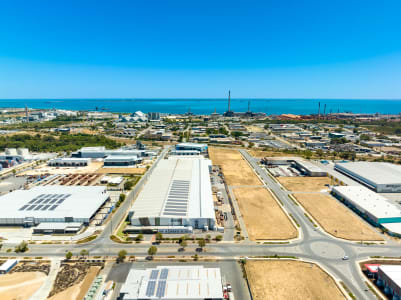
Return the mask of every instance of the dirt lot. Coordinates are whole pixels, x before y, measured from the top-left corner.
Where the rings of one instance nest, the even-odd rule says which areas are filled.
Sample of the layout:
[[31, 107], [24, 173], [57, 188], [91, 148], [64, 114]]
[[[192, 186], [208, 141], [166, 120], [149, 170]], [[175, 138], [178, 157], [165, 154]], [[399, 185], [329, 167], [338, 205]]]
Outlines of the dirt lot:
[[264, 129], [260, 127], [256, 126], [246, 126], [246, 129], [251, 132], [264, 132]]
[[262, 185], [259, 179], [251, 168], [248, 164], [244, 159], [239, 151], [235, 150], [211, 147], [209, 149], [209, 155], [214, 165], [219, 165], [222, 169], [225, 179], [228, 185], [234, 186], [249, 185]]
[[0, 299], [4, 300], [8, 300], [15, 299], [22, 300], [29, 299], [41, 286], [47, 277], [44, 273], [40, 272], [17, 272], [12, 274], [1, 275], [0, 286]]
[[293, 194], [301, 204], [327, 232], [337, 237], [351, 240], [362, 241], [383, 240], [383, 238], [368, 224], [362, 220], [349, 209], [343, 205], [337, 200], [330, 196], [322, 194]]
[[272, 261], [247, 261], [245, 267], [253, 298], [256, 300], [273, 299], [277, 300], [282, 299], [297, 299], [301, 300], [308, 299], [329, 299], [333, 300], [342, 299], [346, 299], [332, 278], [319, 267], [315, 264], [297, 261]]
[[59, 174], [90, 174], [95, 172], [100, 168], [103, 166], [103, 162], [92, 161], [89, 165], [90, 166], [80, 167], [55, 167], [45, 166], [37, 168], [33, 170], [28, 170], [20, 174], [26, 176], [33, 175], [52, 174], [50, 175]]
[[145, 173], [147, 169], [145, 168], [111, 168], [107, 167], [109, 168], [101, 168], [96, 171], [97, 174], [126, 174], [141, 175]]
[[54, 300], [75, 299], [83, 299], [90, 287], [93, 281], [97, 275], [100, 269], [100, 267], [90, 267], [88, 272], [83, 280], [79, 283], [69, 287], [61, 292], [58, 293], [47, 299], [50, 300]]
[[234, 193], [240, 208], [241, 213], [243, 217], [250, 240], [283, 240], [297, 237], [297, 230], [279, 205], [267, 189], [260, 187], [262, 188], [238, 188], [234, 189]]
[[277, 180], [288, 190], [294, 192], [319, 192], [323, 190], [327, 190], [329, 188], [324, 184], [330, 184], [331, 180], [327, 177], [277, 177]]

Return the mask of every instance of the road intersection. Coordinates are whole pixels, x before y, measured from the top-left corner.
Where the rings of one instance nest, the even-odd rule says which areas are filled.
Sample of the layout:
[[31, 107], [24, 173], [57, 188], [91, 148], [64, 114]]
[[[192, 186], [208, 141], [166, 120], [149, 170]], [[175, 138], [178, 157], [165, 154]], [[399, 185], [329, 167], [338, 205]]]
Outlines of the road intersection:
[[[241, 242], [221, 242], [208, 244], [205, 252], [196, 252], [196, 244], [189, 244], [185, 251], [186, 256], [192, 255], [196, 253], [200, 256], [209, 257], [225, 260], [235, 260], [246, 257], [287, 256], [293, 256], [306, 261], [315, 262], [348, 287], [357, 299], [376, 299], [376, 296], [368, 288], [357, 261], [370, 258], [372, 256], [401, 257], [401, 245], [387, 238], [385, 244], [367, 244], [351, 242], [333, 237], [319, 228], [314, 227], [312, 223], [305, 217], [302, 208], [294, 204], [285, 191], [258, 165], [257, 161], [244, 150], [239, 150], [266, 185], [284, 205], [285, 210], [293, 216], [300, 225], [301, 237], [289, 243], [269, 243], [245, 241]], [[115, 256], [119, 250], [125, 249], [131, 255], [138, 257], [145, 257], [150, 243], [128, 244], [113, 243], [109, 238], [111, 232], [116, 229], [121, 220], [125, 215], [129, 208], [133, 199], [146, 181], [144, 177], [129, 195], [121, 207], [113, 216], [112, 221], [108, 223], [102, 233], [93, 241], [83, 244], [30, 244], [28, 253], [16, 254], [11, 255], [33, 256], [64, 257], [67, 250], [76, 253], [85, 248], [92, 256]], [[169, 256], [177, 256], [179, 244], [162, 244], [158, 246], [158, 255]], [[169, 148], [165, 148], [159, 158], [160, 160], [167, 152]], [[2, 250], [3, 254], [10, 245], [4, 245]], [[341, 260], [344, 255], [348, 256], [349, 260]], [[146, 173], [151, 174], [151, 169]]]

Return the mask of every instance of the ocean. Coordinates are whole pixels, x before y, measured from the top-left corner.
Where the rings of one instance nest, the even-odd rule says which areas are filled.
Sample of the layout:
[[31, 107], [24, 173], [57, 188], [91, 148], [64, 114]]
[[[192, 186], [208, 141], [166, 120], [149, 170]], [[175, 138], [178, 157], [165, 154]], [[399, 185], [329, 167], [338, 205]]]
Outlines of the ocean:
[[[189, 111], [195, 114], [209, 114], [215, 112], [222, 113], [227, 110], [227, 99], [190, 99], [51, 99], [0, 99], [0, 108], [13, 107], [23, 108], [22, 107], [46, 109], [88, 110], [92, 111], [98, 109], [113, 112], [131, 113], [139, 110], [143, 112], [180, 113], [185, 113]], [[401, 100], [366, 100], [360, 99], [356, 100], [338, 99], [317, 100], [299, 99], [231, 99], [231, 110], [238, 112], [244, 112], [248, 110], [248, 101], [250, 101], [250, 110], [254, 112], [263, 112], [269, 115], [287, 113], [304, 115], [318, 112], [318, 103], [321, 102], [321, 113], [323, 113], [326, 104], [326, 113], [335, 112], [370, 113], [393, 114], [397, 114], [401, 112]]]

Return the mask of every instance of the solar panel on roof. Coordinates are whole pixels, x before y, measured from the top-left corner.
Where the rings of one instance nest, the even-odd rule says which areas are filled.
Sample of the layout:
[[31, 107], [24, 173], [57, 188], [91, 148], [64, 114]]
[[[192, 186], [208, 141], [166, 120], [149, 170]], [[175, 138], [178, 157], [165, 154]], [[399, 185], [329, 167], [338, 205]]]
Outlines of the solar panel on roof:
[[30, 204], [31, 204], [35, 202], [36, 200], [36, 198], [35, 198], [31, 200], [27, 203]]
[[175, 212], [163, 212], [163, 214], [167, 216], [167, 215], [170, 216], [186, 216], [186, 213], [179, 212], [181, 213]]
[[154, 294], [156, 283], [156, 281], [149, 281], [147, 286], [146, 295], [148, 297], [152, 297]]
[[58, 205], [54, 205], [50, 208], [48, 209], [51, 210], [53, 211], [56, 207], [57, 209]]
[[158, 284], [157, 292], [156, 293], [156, 298], [157, 296], [159, 298], [164, 297], [166, 285], [166, 281], [162, 280], [164, 281], [159, 281]]
[[40, 210], [46, 210], [51, 206], [49, 205], [44, 205], [42, 209]]
[[41, 202], [44, 204], [45, 204], [49, 202], [50, 200], [51, 199], [46, 199]]
[[157, 278], [159, 271], [160, 270], [152, 270], [151, 272], [150, 279], [153, 280], [157, 279]]
[[48, 203], [50, 204], [54, 204], [57, 200], [58, 199], [53, 199]]
[[57, 201], [57, 204], [61, 204], [65, 199], [61, 199]]
[[35, 203], [36, 204], [41, 203], [44, 199], [43, 198], [39, 198]]
[[30, 207], [26, 209], [28, 211], [33, 210], [31, 209], [35, 208], [36, 205], [31, 205]]
[[19, 210], [21, 211], [27, 208], [29, 205], [26, 205], [22, 206]]
[[163, 268], [161, 271], [160, 278], [159, 278], [160, 280], [165, 279], [163, 280], [167, 279], [167, 278], [169, 271], [167, 268]]
[[44, 206], [42, 205], [36, 205], [38, 206], [34, 209], [35, 211], [38, 210]]

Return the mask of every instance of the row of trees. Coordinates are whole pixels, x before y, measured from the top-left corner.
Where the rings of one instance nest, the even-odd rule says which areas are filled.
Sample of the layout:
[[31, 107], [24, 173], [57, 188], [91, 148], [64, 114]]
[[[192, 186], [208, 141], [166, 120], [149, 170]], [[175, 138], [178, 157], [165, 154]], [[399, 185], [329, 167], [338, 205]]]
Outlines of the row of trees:
[[18, 134], [10, 136], [0, 136], [0, 151], [4, 151], [5, 148], [27, 148], [31, 151], [40, 152], [47, 152], [76, 151], [82, 147], [93, 146], [105, 146], [110, 149], [116, 148], [121, 146], [121, 144], [113, 140], [101, 135], [75, 134], [65, 134], [57, 136], [53, 135], [42, 135], [38, 134], [34, 135], [24, 134]]

